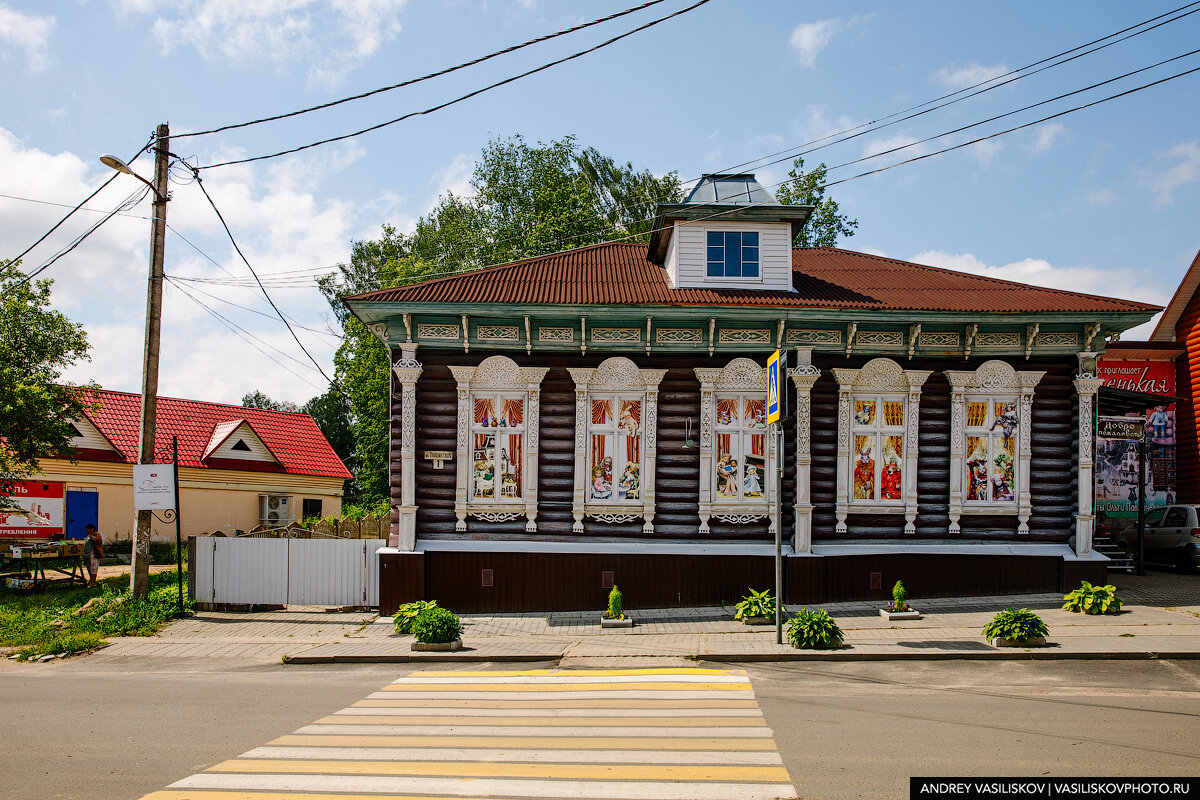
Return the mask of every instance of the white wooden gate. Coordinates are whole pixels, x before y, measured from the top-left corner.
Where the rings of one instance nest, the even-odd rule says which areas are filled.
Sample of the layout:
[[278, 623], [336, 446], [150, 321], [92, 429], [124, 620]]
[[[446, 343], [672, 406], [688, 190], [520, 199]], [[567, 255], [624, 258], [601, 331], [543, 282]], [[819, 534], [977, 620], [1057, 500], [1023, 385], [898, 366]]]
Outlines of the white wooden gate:
[[195, 600], [200, 603], [378, 606], [378, 549], [386, 545], [386, 540], [259, 539], [252, 538], [196, 537], [193, 569], [195, 576]]

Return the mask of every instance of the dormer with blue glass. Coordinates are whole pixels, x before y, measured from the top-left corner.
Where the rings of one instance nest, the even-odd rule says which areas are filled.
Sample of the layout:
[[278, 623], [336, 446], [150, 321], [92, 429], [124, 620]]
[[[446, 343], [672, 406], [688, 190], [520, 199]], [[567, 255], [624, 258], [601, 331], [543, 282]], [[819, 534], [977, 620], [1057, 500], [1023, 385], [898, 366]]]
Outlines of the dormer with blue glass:
[[706, 288], [792, 291], [792, 241], [814, 209], [810, 206], [783, 205], [750, 174], [714, 174], [703, 176], [682, 204], [660, 204], [657, 209], [656, 222], [648, 247], [648, 259], [664, 268], [671, 288]]

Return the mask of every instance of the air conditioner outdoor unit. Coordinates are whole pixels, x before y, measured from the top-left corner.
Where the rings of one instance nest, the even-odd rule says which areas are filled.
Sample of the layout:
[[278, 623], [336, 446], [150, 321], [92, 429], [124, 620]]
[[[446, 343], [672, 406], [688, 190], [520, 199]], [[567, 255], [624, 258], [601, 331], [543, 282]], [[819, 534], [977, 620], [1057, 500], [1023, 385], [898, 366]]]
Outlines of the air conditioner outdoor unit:
[[287, 525], [293, 520], [291, 496], [263, 494], [259, 496], [259, 518], [260, 524], [271, 527]]

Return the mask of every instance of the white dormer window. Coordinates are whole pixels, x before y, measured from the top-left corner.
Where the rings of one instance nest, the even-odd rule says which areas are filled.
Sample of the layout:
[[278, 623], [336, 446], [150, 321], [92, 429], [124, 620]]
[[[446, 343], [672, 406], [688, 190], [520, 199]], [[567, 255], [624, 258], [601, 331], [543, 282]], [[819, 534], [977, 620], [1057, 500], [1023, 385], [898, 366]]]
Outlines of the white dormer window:
[[712, 277], [725, 277], [760, 278], [759, 235], [757, 231], [736, 231], [708, 230], [707, 235], [707, 276]]

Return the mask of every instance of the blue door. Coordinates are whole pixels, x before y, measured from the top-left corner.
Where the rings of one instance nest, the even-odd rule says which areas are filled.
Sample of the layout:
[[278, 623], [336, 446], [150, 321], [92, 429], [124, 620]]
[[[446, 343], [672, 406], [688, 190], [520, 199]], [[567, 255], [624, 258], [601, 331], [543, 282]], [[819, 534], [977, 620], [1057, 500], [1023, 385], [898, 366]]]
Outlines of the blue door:
[[89, 524], [98, 525], [98, 492], [74, 491], [66, 491], [66, 520], [65, 537], [69, 539], [81, 539], [86, 538], [85, 525]]

